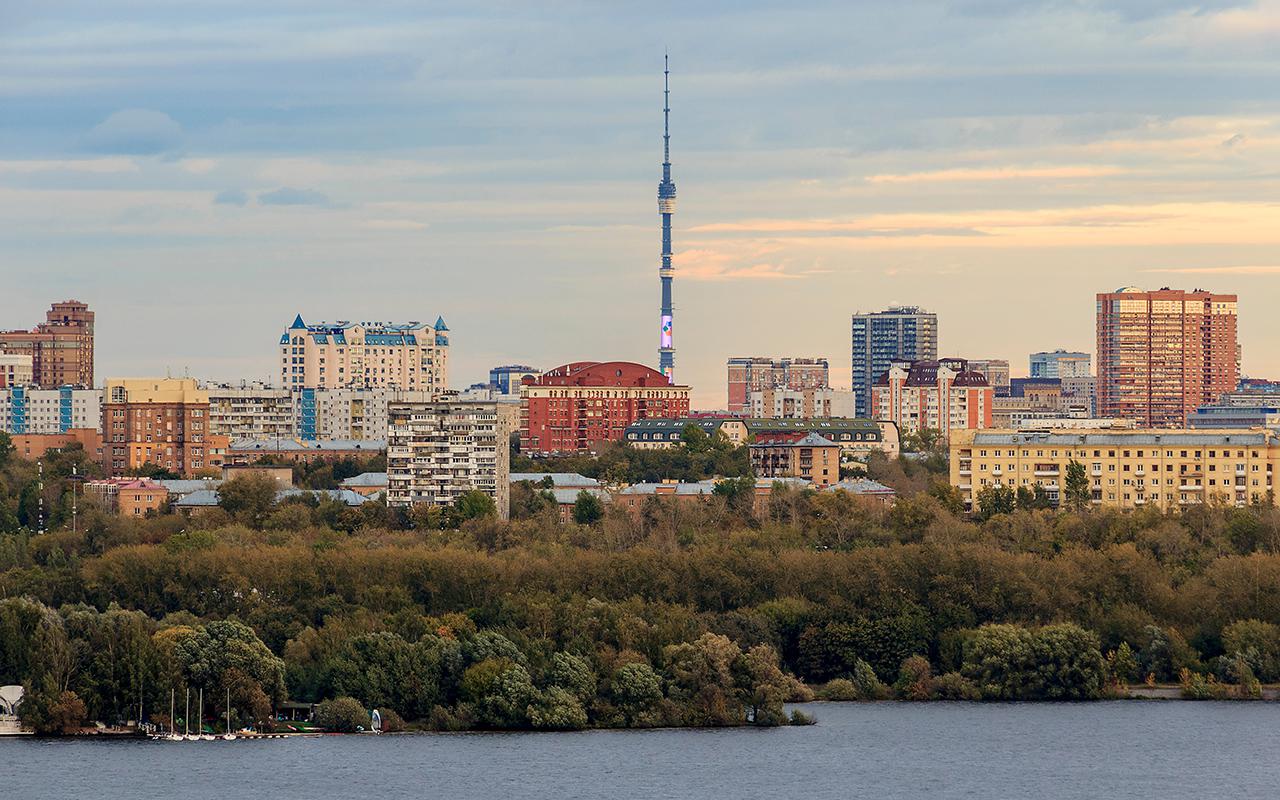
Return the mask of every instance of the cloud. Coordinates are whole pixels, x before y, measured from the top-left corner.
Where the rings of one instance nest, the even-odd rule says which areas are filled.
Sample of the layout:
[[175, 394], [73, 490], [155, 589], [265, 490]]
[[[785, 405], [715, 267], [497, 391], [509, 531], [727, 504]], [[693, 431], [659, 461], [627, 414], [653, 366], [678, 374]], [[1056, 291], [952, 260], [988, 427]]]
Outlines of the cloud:
[[137, 172], [139, 168], [137, 163], [130, 158], [115, 157], [111, 158], [76, 159], [66, 160], [24, 160], [0, 161], [0, 173], [30, 174], [48, 172], [69, 172], [103, 174]]
[[1175, 268], [1155, 268], [1140, 270], [1147, 273], [1205, 274], [1225, 274], [1248, 275], [1280, 274], [1280, 265], [1235, 265], [1228, 266], [1187, 267]]
[[242, 190], [236, 189], [229, 189], [218, 192], [214, 197], [213, 204], [224, 205], [245, 206], [248, 201], [248, 194]]
[[363, 227], [370, 230], [393, 231], [419, 231], [429, 228], [428, 223], [413, 220], [399, 219], [372, 219], [363, 223]]
[[737, 253], [722, 249], [696, 248], [677, 253], [674, 260], [678, 279], [699, 282], [758, 280], [770, 281], [802, 279], [816, 271], [793, 272], [788, 270], [787, 265], [766, 257], [776, 254], [778, 248], [767, 246], [755, 247], [753, 252]]
[[115, 112], [90, 130], [84, 140], [85, 148], [94, 152], [140, 155], [152, 155], [172, 150], [181, 143], [183, 136], [182, 128], [174, 119], [162, 112], [145, 109], [128, 109]]
[[275, 190], [259, 193], [257, 197], [258, 202], [263, 205], [294, 206], [302, 205], [317, 206], [329, 205], [330, 201], [327, 195], [315, 190], [289, 187], [282, 187]]
[[953, 169], [916, 173], [871, 175], [865, 179], [870, 183], [973, 182], [1032, 179], [1070, 179], [1106, 177], [1130, 173], [1128, 169], [1104, 166], [1063, 166], [1059, 167], [1022, 168], [1013, 167], [978, 169]]

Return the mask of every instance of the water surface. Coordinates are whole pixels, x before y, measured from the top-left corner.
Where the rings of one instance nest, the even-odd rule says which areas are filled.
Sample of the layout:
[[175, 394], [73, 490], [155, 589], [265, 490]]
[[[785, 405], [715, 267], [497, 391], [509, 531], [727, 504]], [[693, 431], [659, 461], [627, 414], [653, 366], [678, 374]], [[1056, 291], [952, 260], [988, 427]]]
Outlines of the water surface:
[[558, 734], [438, 734], [184, 743], [84, 740], [0, 740], [0, 797], [20, 799], [249, 798], [328, 800], [365, 797], [550, 800], [593, 798], [696, 800], [704, 798], [877, 798], [1037, 798], [1273, 798], [1280, 795], [1280, 703], [1111, 702], [1086, 704], [817, 704], [805, 707], [820, 719], [817, 726], [776, 729], [605, 731]]

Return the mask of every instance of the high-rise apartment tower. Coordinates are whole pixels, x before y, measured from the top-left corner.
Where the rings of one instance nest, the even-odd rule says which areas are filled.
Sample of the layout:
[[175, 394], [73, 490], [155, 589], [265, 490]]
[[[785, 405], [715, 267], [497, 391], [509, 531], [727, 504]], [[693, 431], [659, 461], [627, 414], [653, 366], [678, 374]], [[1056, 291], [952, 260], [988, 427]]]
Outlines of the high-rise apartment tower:
[[852, 318], [852, 387], [856, 400], [856, 416], [869, 417], [872, 411], [872, 393], [877, 381], [886, 374], [895, 361], [929, 361], [938, 359], [938, 328], [937, 315], [915, 306], [894, 306], [884, 311], [854, 314]]

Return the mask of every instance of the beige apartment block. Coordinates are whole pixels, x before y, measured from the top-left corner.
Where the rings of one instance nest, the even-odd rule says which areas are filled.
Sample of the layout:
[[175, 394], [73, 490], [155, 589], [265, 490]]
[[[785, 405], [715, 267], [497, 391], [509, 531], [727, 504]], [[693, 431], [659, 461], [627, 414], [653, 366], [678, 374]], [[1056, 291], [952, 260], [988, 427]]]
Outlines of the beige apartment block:
[[283, 386], [291, 389], [368, 388], [388, 388], [441, 392], [448, 387], [449, 330], [441, 317], [434, 325], [413, 321], [408, 323], [356, 322], [343, 321], [306, 325], [299, 315], [279, 339], [280, 371]]
[[953, 433], [950, 469], [951, 484], [959, 490], [968, 509], [974, 508], [978, 494], [986, 487], [1043, 488], [1054, 502], [1063, 502], [1068, 466], [1076, 461], [1086, 469], [1092, 505], [1126, 508], [1153, 506], [1165, 511], [1208, 502], [1241, 506], [1257, 501], [1274, 502], [1274, 477], [1280, 462], [1280, 436], [1269, 430], [1118, 429], [1114, 430], [1044, 431], [977, 430]]

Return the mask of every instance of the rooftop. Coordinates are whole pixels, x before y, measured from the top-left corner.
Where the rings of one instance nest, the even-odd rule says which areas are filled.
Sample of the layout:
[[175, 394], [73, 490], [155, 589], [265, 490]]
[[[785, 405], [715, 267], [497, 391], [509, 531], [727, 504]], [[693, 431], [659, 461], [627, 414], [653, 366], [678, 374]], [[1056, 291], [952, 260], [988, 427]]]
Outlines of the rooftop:
[[1157, 430], [1033, 431], [977, 431], [971, 440], [974, 446], [1032, 444], [1037, 445], [1071, 447], [1098, 445], [1103, 446], [1175, 445], [1180, 446], [1266, 445], [1276, 438], [1275, 434], [1262, 430], [1202, 430], [1162, 429]]
[[365, 440], [343, 439], [309, 440], [278, 438], [268, 439], [241, 439], [231, 442], [228, 452], [246, 452], [253, 451], [276, 452], [325, 451], [354, 451], [363, 450], [373, 452], [385, 451], [388, 443], [384, 440]]
[[509, 474], [509, 483], [528, 482], [538, 483], [550, 477], [555, 488], [583, 488], [598, 487], [600, 484], [598, 480], [575, 473], [528, 473], [518, 472]]

